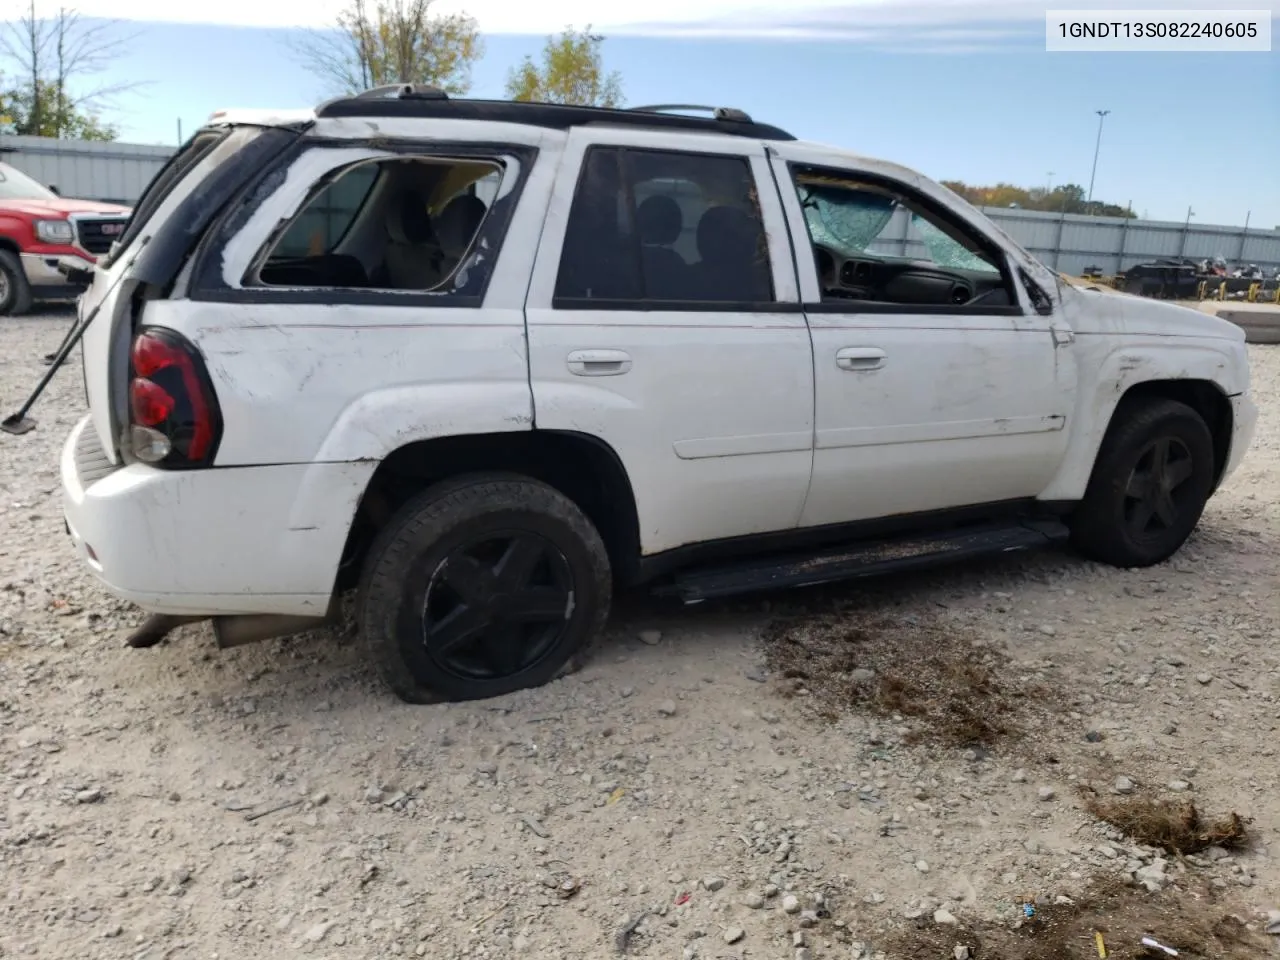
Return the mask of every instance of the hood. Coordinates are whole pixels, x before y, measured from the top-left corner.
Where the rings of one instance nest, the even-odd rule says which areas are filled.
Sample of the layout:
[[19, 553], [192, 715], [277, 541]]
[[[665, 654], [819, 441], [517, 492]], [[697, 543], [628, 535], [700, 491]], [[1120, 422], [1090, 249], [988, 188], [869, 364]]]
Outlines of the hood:
[[46, 200], [34, 199], [0, 199], [0, 211], [15, 212], [33, 217], [64, 216], [72, 214], [117, 214], [126, 217], [130, 212], [130, 208], [118, 205], [71, 198], [51, 198]]
[[1244, 341], [1244, 329], [1229, 321], [1174, 303], [1122, 292], [1112, 288], [1061, 275], [1062, 283], [1060, 287], [1064, 311], [1072, 328], [1078, 332], [1159, 336], [1192, 337]]

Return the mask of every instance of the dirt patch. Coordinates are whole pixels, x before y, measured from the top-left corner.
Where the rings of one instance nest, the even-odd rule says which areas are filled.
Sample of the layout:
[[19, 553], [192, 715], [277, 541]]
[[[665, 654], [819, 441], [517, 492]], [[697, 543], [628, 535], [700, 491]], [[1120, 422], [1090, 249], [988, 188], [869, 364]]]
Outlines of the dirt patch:
[[1036, 715], [1046, 713], [1053, 701], [1052, 692], [1044, 685], [1017, 675], [1004, 658], [962, 627], [953, 623], [872, 619], [855, 612], [835, 612], [773, 622], [764, 634], [769, 665], [784, 681], [784, 694], [807, 690], [823, 706], [828, 717], [849, 709], [868, 709], [880, 715], [909, 717], [920, 722], [911, 738], [960, 747], [990, 747], [1003, 739], [1020, 737], [1030, 728]]
[[1102, 797], [1091, 791], [1084, 791], [1084, 805], [1091, 815], [1118, 828], [1134, 841], [1162, 849], [1173, 855], [1193, 854], [1215, 846], [1227, 849], [1240, 848], [1248, 843], [1246, 819], [1234, 812], [1215, 818], [1205, 818], [1191, 801], [1174, 801], [1137, 797]]
[[[946, 928], [924, 920], [919, 928], [905, 931], [883, 946], [891, 960], [950, 960], [965, 953], [957, 947], [967, 947], [970, 960], [1095, 960], [1101, 956], [1116, 960], [1151, 960], [1171, 955], [1141, 942], [1147, 937], [1177, 952], [1179, 957], [1200, 960], [1244, 960], [1265, 955], [1269, 945], [1266, 939], [1220, 905], [1211, 887], [1205, 886], [1192, 892], [1152, 894], [1109, 880], [1073, 903], [1036, 906], [1033, 916], [1014, 925], [985, 924]], [[1099, 934], [1105, 953], [1098, 948]]]

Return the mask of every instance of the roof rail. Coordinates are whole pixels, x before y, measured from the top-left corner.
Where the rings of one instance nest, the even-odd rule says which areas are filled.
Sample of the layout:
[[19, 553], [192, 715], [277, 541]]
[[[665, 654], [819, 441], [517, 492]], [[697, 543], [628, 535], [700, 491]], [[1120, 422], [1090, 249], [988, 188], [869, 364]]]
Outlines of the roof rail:
[[635, 112], [670, 113], [683, 112], [699, 112], [711, 114], [715, 120], [743, 123], [750, 123], [754, 122], [746, 112], [734, 107], [715, 107], [702, 105], [684, 104], [664, 104], [633, 107], [628, 109]]
[[[664, 106], [623, 109], [495, 100], [454, 99], [436, 88], [405, 84], [378, 88], [361, 94], [337, 98], [321, 104], [315, 110], [316, 118], [381, 118], [469, 120], [534, 125], [563, 130], [584, 125], [621, 125], [787, 141], [796, 139], [790, 133], [771, 125], [753, 122], [743, 111], [730, 108]], [[692, 116], [679, 110], [711, 111], [712, 117]]]
[[425, 84], [397, 83], [399, 84], [384, 85], [371, 88], [354, 95], [351, 99], [364, 100], [373, 100], [394, 98], [402, 100], [406, 99], [445, 100], [449, 99], [446, 91], [434, 86]]

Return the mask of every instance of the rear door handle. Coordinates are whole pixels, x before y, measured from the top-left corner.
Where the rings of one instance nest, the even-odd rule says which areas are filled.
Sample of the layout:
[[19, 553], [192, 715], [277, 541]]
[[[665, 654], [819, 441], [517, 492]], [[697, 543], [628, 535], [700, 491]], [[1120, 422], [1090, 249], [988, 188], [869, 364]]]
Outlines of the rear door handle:
[[845, 370], [857, 371], [874, 370], [883, 367], [886, 359], [886, 354], [884, 350], [873, 347], [846, 347], [837, 351], [836, 356], [837, 366]]
[[630, 355], [622, 351], [612, 350], [581, 350], [571, 352], [567, 358], [567, 365], [571, 373], [580, 376], [611, 376], [625, 374], [631, 369], [632, 361]]

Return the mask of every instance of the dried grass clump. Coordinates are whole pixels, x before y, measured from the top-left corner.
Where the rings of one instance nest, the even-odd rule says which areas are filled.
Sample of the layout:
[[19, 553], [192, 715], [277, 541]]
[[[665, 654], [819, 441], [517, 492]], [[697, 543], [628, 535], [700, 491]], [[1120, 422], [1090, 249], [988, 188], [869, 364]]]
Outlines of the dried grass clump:
[[1244, 847], [1248, 841], [1246, 825], [1249, 821], [1233, 811], [1219, 818], [1204, 818], [1194, 803], [1188, 800], [1173, 801], [1138, 797], [1105, 798], [1086, 791], [1084, 801], [1087, 811], [1093, 816], [1119, 829], [1135, 842], [1162, 849], [1173, 855], [1195, 854], [1214, 846], [1230, 849]]

